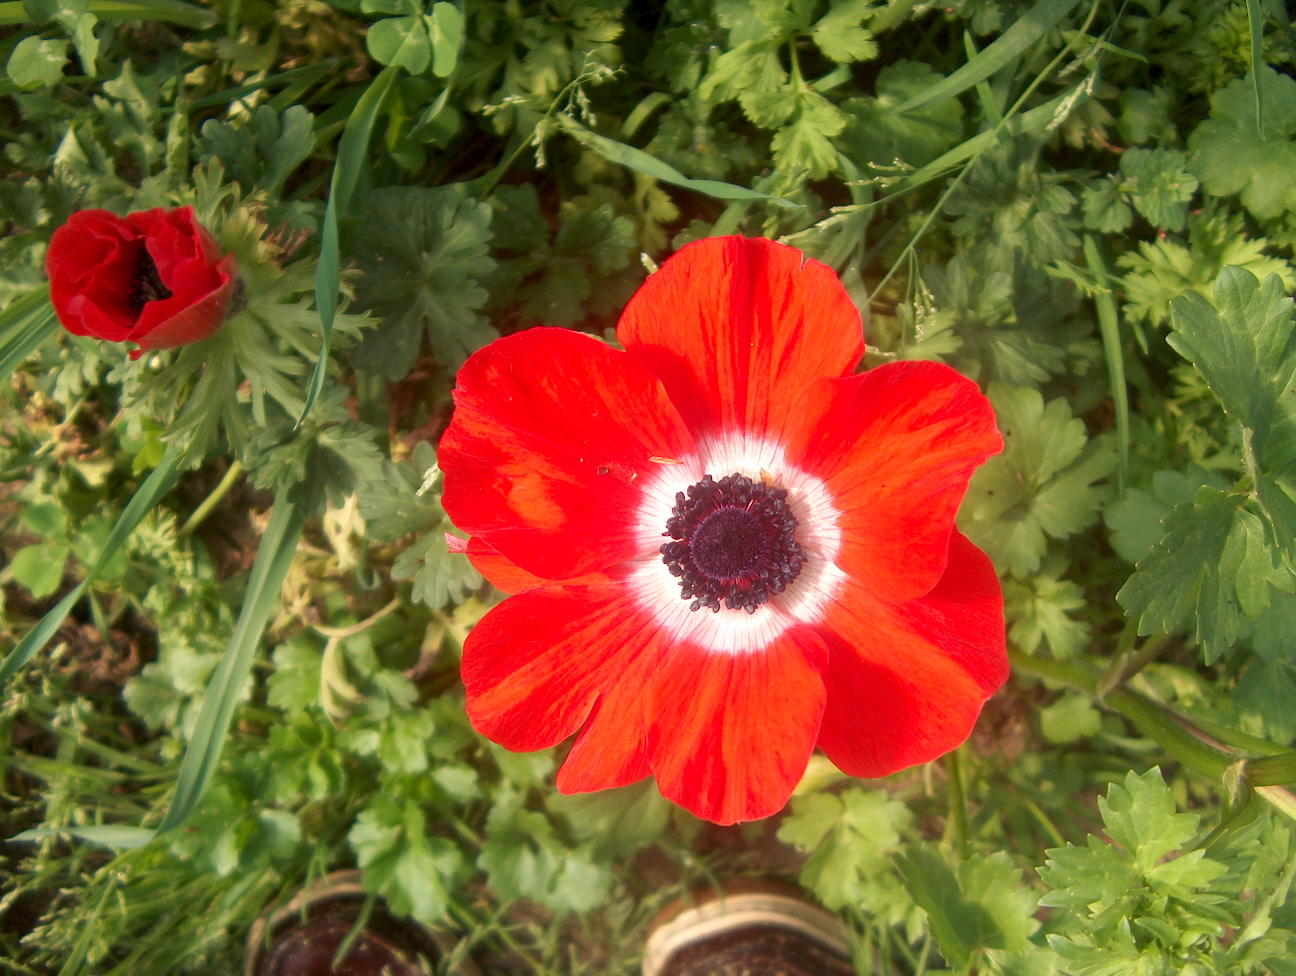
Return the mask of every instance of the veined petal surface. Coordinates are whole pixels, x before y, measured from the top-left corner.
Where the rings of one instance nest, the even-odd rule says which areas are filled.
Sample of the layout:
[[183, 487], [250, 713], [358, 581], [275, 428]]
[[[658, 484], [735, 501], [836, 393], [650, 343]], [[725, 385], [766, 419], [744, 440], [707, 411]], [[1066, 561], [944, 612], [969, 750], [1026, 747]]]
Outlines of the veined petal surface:
[[808, 386], [818, 379], [849, 375], [864, 353], [861, 317], [831, 269], [792, 248], [761, 238], [721, 237], [697, 241], [682, 248], [645, 282], [628, 304], [618, 326], [618, 338], [629, 353], [646, 363], [662, 381], [673, 403], [696, 436], [741, 432], [777, 439], [800, 423], [794, 408]]
[[1001, 589], [989, 558], [955, 530], [951, 535], [945, 573], [934, 589], [923, 598], [899, 605], [881, 602], [860, 583], [849, 583], [820, 627], [829, 645], [829, 661], [823, 677], [828, 693], [818, 744], [838, 767], [852, 776], [875, 778], [936, 758], [959, 745], [968, 737], [985, 700], [1006, 680], [1008, 673]]
[[[633, 669], [641, 658], [659, 659], [664, 654], [663, 635], [651, 619], [628, 604], [617, 581], [591, 585], [553, 585], [520, 593], [491, 610], [471, 631], [464, 647], [461, 671], [467, 694], [467, 713], [475, 729], [512, 751], [527, 752], [552, 747], [577, 731], [586, 721], [600, 696]], [[642, 688], [638, 708], [643, 709]]]
[[739, 653], [708, 651], [686, 642], [674, 645], [656, 673], [648, 698], [648, 760], [662, 795], [698, 816], [723, 825], [769, 816], [781, 809], [804, 772], [818, 735], [826, 694], [820, 671], [826, 661], [826, 647], [812, 628], [800, 627], [784, 632], [763, 649]]
[[930, 591], [942, 576], [955, 516], [974, 469], [1003, 448], [992, 405], [974, 382], [941, 363], [900, 361], [842, 379], [821, 381], [809, 388], [799, 410], [806, 422], [791, 437], [785, 449], [790, 462], [821, 479], [832, 497], [843, 539], [836, 560], [840, 568], [879, 598], [895, 602], [909, 601]]
[[443, 506], [457, 527], [476, 537], [523, 569], [547, 579], [569, 579], [639, 555], [637, 514], [641, 495], [640, 481], [655, 473], [661, 464], [652, 458], [679, 458], [694, 451], [694, 442], [656, 377], [639, 361], [591, 337], [557, 328], [537, 328], [498, 340], [472, 356], [458, 374], [455, 417], [442, 438], [438, 456], [444, 475]]

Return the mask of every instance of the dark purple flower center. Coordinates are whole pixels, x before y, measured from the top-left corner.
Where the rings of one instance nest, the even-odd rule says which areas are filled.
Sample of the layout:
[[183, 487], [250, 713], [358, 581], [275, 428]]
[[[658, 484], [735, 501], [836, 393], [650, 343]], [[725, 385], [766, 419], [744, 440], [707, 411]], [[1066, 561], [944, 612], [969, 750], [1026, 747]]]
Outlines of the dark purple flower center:
[[146, 246], [140, 245], [128, 300], [130, 307], [137, 311], [142, 310], [145, 304], [150, 301], [170, 299], [174, 295], [163, 282], [155, 262]]
[[798, 523], [787, 504], [787, 492], [735, 473], [715, 481], [709, 473], [685, 492], [679, 492], [664, 534], [674, 540], [661, 546], [662, 559], [673, 575], [680, 578], [682, 599], [691, 600], [690, 611], [706, 607], [717, 613], [723, 603], [729, 610], [741, 609], [750, 613], [787, 587], [799, 574], [807, 556], [793, 536]]

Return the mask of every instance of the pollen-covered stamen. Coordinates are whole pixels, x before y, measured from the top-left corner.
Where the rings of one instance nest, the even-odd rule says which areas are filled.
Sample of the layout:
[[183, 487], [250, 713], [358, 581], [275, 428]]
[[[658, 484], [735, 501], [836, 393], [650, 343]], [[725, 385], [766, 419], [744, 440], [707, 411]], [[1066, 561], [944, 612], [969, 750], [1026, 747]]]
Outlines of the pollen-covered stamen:
[[706, 607], [717, 613], [723, 606], [752, 613], [796, 578], [808, 556], [793, 538], [798, 523], [787, 504], [787, 492], [735, 473], [716, 482], [709, 473], [685, 492], [679, 492], [664, 534], [675, 540], [661, 545], [662, 558], [672, 575], [680, 578], [681, 598], [692, 601], [690, 611]]
[[149, 253], [147, 247], [142, 245], [139, 250], [128, 301], [130, 306], [138, 312], [149, 301], [169, 299], [174, 295], [163, 282], [155, 262]]

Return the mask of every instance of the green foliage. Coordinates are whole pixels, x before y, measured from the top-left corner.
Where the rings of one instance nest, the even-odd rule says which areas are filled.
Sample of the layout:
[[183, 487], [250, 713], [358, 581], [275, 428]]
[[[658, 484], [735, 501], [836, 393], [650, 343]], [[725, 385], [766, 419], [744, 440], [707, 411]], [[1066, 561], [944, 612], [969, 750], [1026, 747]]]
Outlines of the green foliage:
[[1287, 473], [1295, 461], [1290, 387], [1296, 370], [1296, 356], [1289, 349], [1293, 325], [1291, 302], [1276, 274], [1261, 282], [1244, 269], [1226, 268], [1216, 283], [1214, 306], [1195, 292], [1174, 300], [1171, 345], [1196, 367], [1231, 419], [1240, 427], [1245, 476], [1232, 490], [1203, 486], [1162, 518], [1163, 538], [1138, 562], [1138, 569], [1118, 595], [1128, 612], [1139, 615], [1141, 632], [1177, 629], [1191, 611], [1192, 631], [1210, 662], [1251, 630], [1251, 624], [1270, 604], [1273, 586], [1290, 593], [1294, 585], [1289, 565], [1296, 528], [1296, 490]]
[[1049, 537], [1062, 540], [1093, 522], [1108, 495], [1105, 486], [1095, 484], [1112, 472], [1115, 460], [1109, 445], [1101, 440], [1087, 440], [1083, 423], [1073, 416], [1065, 400], [1057, 399], [1048, 403], [1033, 389], [992, 386], [990, 393], [1005, 441], [1005, 451], [982, 466], [974, 475], [960, 517], [960, 527], [1001, 566], [1021, 578], [1038, 570]]
[[454, 187], [435, 188], [390, 188], [373, 192], [365, 206], [367, 217], [352, 246], [364, 275], [357, 293], [358, 305], [381, 317], [381, 326], [368, 332], [351, 358], [356, 367], [397, 381], [407, 376], [419, 359], [425, 333], [437, 361], [454, 372], [471, 353], [498, 335], [478, 312], [488, 295], [478, 283], [493, 271], [496, 263], [489, 257], [491, 207], [465, 197]]
[[1219, 197], [1240, 194], [1241, 203], [1257, 218], [1270, 218], [1296, 207], [1296, 183], [1291, 175], [1296, 165], [1296, 144], [1291, 137], [1296, 134], [1296, 81], [1265, 66], [1260, 73], [1259, 86], [1263, 94], [1263, 115], [1257, 120], [1254, 80], [1238, 78], [1211, 98], [1211, 117], [1200, 124], [1189, 137], [1190, 165], [1206, 191]]
[[[636, 972], [647, 918], [700, 883], [776, 867], [847, 920], [860, 972], [1292, 974], [1292, 832], [1269, 808], [1296, 809], [1280, 778], [1296, 728], [1296, 508], [1292, 412], [1293, 82], [1296, 46], [1276, 4], [1147, 0], [1124, 8], [1053, 1], [675, 0], [649, 8], [616, 0], [248, 0], [205, 8], [174, 1], [25, 0], [7, 13], [0, 191], [0, 638], [16, 647], [0, 699], [0, 829], [22, 834], [0, 884], [0, 971], [33, 974], [236, 972], [250, 922], [326, 871], [358, 867], [368, 892], [513, 968], [539, 973]], [[781, 239], [832, 266], [862, 313], [868, 366], [906, 357], [946, 362], [990, 391], [1007, 447], [975, 476], [958, 522], [1000, 568], [1015, 671], [956, 758], [861, 785], [816, 755], [776, 833], [805, 860], [755, 841], [764, 827], [707, 830], [663, 800], [651, 779], [618, 790], [562, 797], [553, 786], [563, 747], [517, 756], [483, 740], [468, 723], [457, 662], [473, 625], [501, 598], [448, 542], [435, 443], [452, 414], [454, 371], [485, 342], [542, 323], [605, 336], [648, 268], [690, 240], [732, 232]], [[241, 268], [233, 317], [207, 342], [145, 354], [58, 330], [42, 287], [49, 236], [79, 207], [129, 211], [189, 205]], [[272, 490], [307, 518], [299, 541], [267, 514]], [[171, 808], [191, 818], [159, 841], [135, 848]], [[13, 911], [60, 894], [21, 938]], [[283, 575], [249, 575], [260, 541]], [[266, 620], [265, 647], [239, 618], [246, 604]]]

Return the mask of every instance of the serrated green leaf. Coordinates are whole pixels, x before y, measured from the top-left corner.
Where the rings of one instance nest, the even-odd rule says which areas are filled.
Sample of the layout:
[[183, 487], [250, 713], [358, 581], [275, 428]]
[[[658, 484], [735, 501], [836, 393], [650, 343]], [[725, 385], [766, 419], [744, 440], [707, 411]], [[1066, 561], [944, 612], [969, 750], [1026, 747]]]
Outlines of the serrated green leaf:
[[1145, 149], [1131, 148], [1121, 155], [1120, 170], [1127, 183], [1127, 191], [1134, 206], [1153, 226], [1167, 230], [1180, 231], [1185, 225], [1188, 206], [1199, 185], [1197, 179], [1186, 170], [1186, 157], [1181, 152], [1165, 149]]
[[898, 105], [940, 82], [944, 78], [925, 63], [902, 60], [881, 69], [875, 82], [876, 98], [851, 98], [840, 105], [849, 123], [838, 139], [844, 151], [859, 165], [893, 166], [897, 159], [908, 166], [922, 167], [942, 154], [958, 141], [962, 133], [963, 108], [956, 98], [939, 99], [902, 113], [897, 111]]
[[871, 0], [836, 0], [827, 12], [813, 25], [812, 36], [816, 44], [826, 57], [840, 63], [845, 63], [869, 60], [877, 56], [878, 47], [871, 31], [862, 26], [862, 22], [870, 18], [876, 10]]
[[945, 860], [936, 850], [926, 845], [910, 845], [893, 858], [913, 900], [927, 913], [931, 931], [942, 953], [956, 969], [965, 969], [977, 949], [1002, 947], [1005, 937], [992, 913], [984, 906], [965, 897], [958, 879]]
[[400, 554], [390, 570], [393, 580], [411, 580], [411, 599], [438, 610], [448, 603], [462, 603], [471, 593], [482, 585], [483, 579], [463, 553], [450, 553], [442, 525], [429, 531]]
[[487, 204], [465, 198], [461, 187], [394, 187], [373, 191], [366, 200], [367, 219], [358, 232], [352, 248], [364, 273], [357, 291], [358, 306], [380, 315], [382, 324], [366, 333], [351, 358], [357, 367], [395, 381], [405, 378], [417, 362], [425, 334], [439, 363], [454, 373], [470, 354], [499, 335], [478, 312], [489, 296], [479, 282], [496, 267], [489, 254], [491, 209]]
[[1132, 857], [1136, 868], [1145, 874], [1153, 870], [1165, 855], [1181, 848], [1194, 837], [1200, 819], [1196, 814], [1177, 813], [1175, 801], [1157, 766], [1140, 775], [1132, 770], [1126, 774], [1123, 784], [1111, 784], [1105, 798], [1099, 798], [1098, 804], [1108, 835]]
[[[1201, 180], [1204, 190], [1219, 197], [1239, 194], [1243, 205], [1258, 218], [1272, 218], [1296, 206], [1296, 129], [1296, 81], [1266, 66], [1260, 70], [1258, 87], [1254, 75], [1235, 80], [1211, 97], [1211, 117], [1199, 124], [1188, 139], [1190, 170]], [[1257, 123], [1256, 100], [1257, 86], [1264, 96], [1263, 136]]]
[[1005, 438], [1005, 451], [982, 466], [973, 478], [958, 518], [961, 529], [999, 564], [1023, 579], [1038, 568], [1046, 546], [1046, 536], [1063, 539], [1093, 522], [1110, 491], [1099, 484], [1115, 467], [1115, 455], [1102, 441], [1087, 442], [1083, 422], [1073, 417], [1066, 401], [1060, 398], [1046, 404], [1037, 390], [992, 384], [989, 393]]
[[1096, 734], [1101, 728], [1101, 716], [1086, 696], [1072, 693], [1065, 696], [1040, 711], [1040, 729], [1046, 740], [1056, 744], [1067, 744]]

